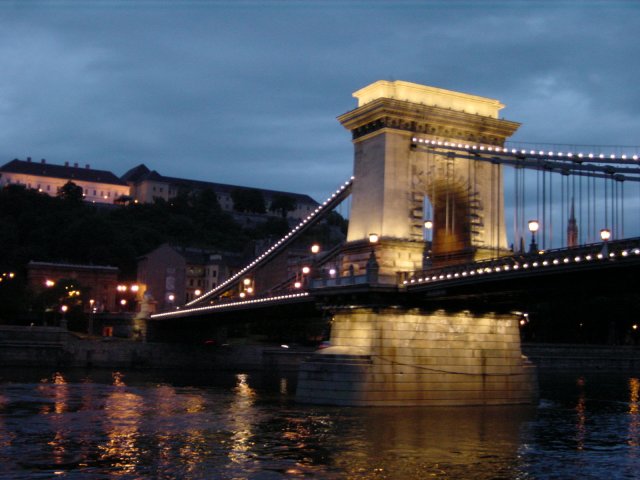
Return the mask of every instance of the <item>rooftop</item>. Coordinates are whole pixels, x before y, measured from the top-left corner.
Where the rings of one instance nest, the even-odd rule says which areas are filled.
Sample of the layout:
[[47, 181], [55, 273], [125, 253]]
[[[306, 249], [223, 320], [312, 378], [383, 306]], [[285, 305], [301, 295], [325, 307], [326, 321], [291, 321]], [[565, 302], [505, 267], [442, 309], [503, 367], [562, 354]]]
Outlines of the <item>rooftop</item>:
[[30, 159], [24, 160], [15, 159], [0, 167], [0, 172], [39, 176], [91, 182], [126, 186], [128, 184], [109, 171], [92, 169], [87, 165], [81, 168], [77, 163], [70, 166], [68, 163], [64, 165], [57, 165], [46, 163], [45, 159], [38, 162], [32, 162]]

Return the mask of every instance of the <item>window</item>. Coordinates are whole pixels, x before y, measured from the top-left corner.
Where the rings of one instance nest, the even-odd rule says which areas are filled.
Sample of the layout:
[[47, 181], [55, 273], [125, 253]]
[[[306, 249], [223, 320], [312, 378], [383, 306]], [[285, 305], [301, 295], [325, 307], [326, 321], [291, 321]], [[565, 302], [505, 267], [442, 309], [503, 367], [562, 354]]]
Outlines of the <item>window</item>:
[[93, 194], [95, 197], [96, 193], [96, 190], [93, 190]]

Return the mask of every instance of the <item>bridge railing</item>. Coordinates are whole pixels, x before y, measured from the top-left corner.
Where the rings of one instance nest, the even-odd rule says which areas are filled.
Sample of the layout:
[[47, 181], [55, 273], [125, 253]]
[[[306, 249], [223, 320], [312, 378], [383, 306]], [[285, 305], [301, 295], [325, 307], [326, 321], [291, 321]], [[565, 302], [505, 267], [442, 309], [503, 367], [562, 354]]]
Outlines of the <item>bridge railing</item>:
[[608, 259], [616, 258], [620, 256], [625, 257], [631, 254], [636, 256], [640, 255], [640, 236], [623, 240], [593, 243], [575, 247], [553, 249], [509, 256], [450, 266], [424, 269], [424, 270], [398, 273], [398, 287], [405, 288], [414, 285], [483, 275], [494, 272], [507, 271], [514, 271], [542, 266], [575, 264], [584, 261]]

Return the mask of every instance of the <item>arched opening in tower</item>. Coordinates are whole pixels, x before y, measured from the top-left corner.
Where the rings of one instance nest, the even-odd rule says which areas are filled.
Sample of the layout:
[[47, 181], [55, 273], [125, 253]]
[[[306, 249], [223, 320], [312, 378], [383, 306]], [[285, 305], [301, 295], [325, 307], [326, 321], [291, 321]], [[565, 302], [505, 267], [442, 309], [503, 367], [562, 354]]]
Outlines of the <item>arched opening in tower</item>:
[[432, 265], [436, 267], [469, 262], [473, 260], [473, 249], [471, 236], [470, 215], [470, 200], [467, 188], [462, 185], [446, 181], [435, 181], [428, 190], [427, 197], [431, 207], [432, 219], [432, 228], [430, 233], [431, 243], [431, 257]]

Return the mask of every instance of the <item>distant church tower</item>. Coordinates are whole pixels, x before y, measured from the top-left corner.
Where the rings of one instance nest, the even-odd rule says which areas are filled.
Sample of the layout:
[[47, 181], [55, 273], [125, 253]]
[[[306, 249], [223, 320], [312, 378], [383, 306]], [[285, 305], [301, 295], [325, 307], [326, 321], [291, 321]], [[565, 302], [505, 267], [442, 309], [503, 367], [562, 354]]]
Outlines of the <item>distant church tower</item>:
[[570, 214], [568, 221], [567, 230], [567, 247], [574, 247], [578, 245], [578, 227], [577, 222], [575, 216], [574, 199], [572, 196], [572, 201], [571, 205]]

